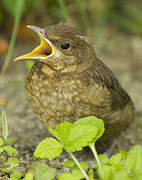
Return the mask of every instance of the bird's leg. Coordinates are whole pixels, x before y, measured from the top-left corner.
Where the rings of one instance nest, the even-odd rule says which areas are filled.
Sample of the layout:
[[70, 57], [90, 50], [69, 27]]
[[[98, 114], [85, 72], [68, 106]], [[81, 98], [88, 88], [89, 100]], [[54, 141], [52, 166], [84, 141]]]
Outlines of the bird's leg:
[[110, 157], [110, 156], [113, 152], [115, 145], [116, 147], [117, 141], [118, 140], [114, 140], [113, 142], [107, 150], [107, 151], [103, 153], [105, 156]]

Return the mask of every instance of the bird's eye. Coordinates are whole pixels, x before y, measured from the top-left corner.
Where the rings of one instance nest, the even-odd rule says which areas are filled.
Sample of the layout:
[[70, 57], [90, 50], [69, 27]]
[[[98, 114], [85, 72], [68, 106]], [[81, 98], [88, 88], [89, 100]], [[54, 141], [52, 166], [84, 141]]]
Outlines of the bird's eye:
[[61, 48], [65, 50], [69, 48], [70, 47], [70, 43], [68, 42], [64, 42], [61, 44]]

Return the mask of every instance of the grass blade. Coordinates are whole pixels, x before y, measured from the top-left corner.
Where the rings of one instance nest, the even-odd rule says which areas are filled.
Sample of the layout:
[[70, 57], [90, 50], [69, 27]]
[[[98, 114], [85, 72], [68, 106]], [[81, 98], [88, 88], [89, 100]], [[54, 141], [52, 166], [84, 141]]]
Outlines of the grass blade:
[[89, 28], [88, 18], [85, 10], [85, 4], [84, 0], [77, 0], [77, 2], [79, 9], [80, 17], [86, 31], [88, 27], [89, 30]]
[[8, 135], [8, 128], [6, 115], [4, 111], [2, 111], [2, 122], [3, 132], [4, 144], [6, 142]]
[[66, 22], [67, 20], [70, 24], [71, 22], [71, 21], [69, 17], [65, 3], [65, 1], [63, 0], [58, 0], [58, 3], [61, 9], [62, 15]]
[[15, 44], [17, 33], [19, 27], [20, 19], [22, 15], [23, 6], [24, 0], [19, 0], [16, 5], [17, 7], [17, 15], [15, 16], [14, 29], [13, 27], [12, 37], [10, 41], [10, 44], [8, 52], [3, 65], [1, 73], [2, 71], [2, 74], [5, 73], [9, 64], [12, 54]]

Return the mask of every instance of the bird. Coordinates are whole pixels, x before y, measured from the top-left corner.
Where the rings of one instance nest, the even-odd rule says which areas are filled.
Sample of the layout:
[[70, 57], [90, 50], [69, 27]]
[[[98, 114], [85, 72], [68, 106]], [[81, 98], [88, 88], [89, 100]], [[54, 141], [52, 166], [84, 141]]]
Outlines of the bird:
[[33, 60], [35, 62], [31, 69], [26, 76], [25, 81], [25, 94], [27, 99], [30, 104], [33, 111], [45, 125], [47, 127], [55, 128], [60, 123], [65, 121], [74, 122], [81, 118], [91, 116], [95, 116], [104, 120], [105, 132], [103, 135], [98, 141], [96, 146], [99, 151], [103, 152], [107, 150], [118, 136], [133, 122], [135, 113], [135, 107], [129, 95], [123, 88], [113, 73], [96, 55], [91, 39], [75, 27], [65, 23], [58, 23], [60, 24], [51, 25], [44, 28], [33, 26], [26, 26], [38, 35], [40, 39], [40, 44], [35, 49], [28, 53], [20, 56], [15, 59], [15, 61]]

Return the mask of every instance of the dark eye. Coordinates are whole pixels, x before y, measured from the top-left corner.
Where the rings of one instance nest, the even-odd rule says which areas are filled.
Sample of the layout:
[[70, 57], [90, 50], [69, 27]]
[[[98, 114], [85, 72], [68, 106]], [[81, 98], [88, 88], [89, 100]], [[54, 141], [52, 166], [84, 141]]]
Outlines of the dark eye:
[[61, 48], [65, 50], [69, 48], [70, 47], [70, 43], [68, 42], [64, 42], [61, 44]]

